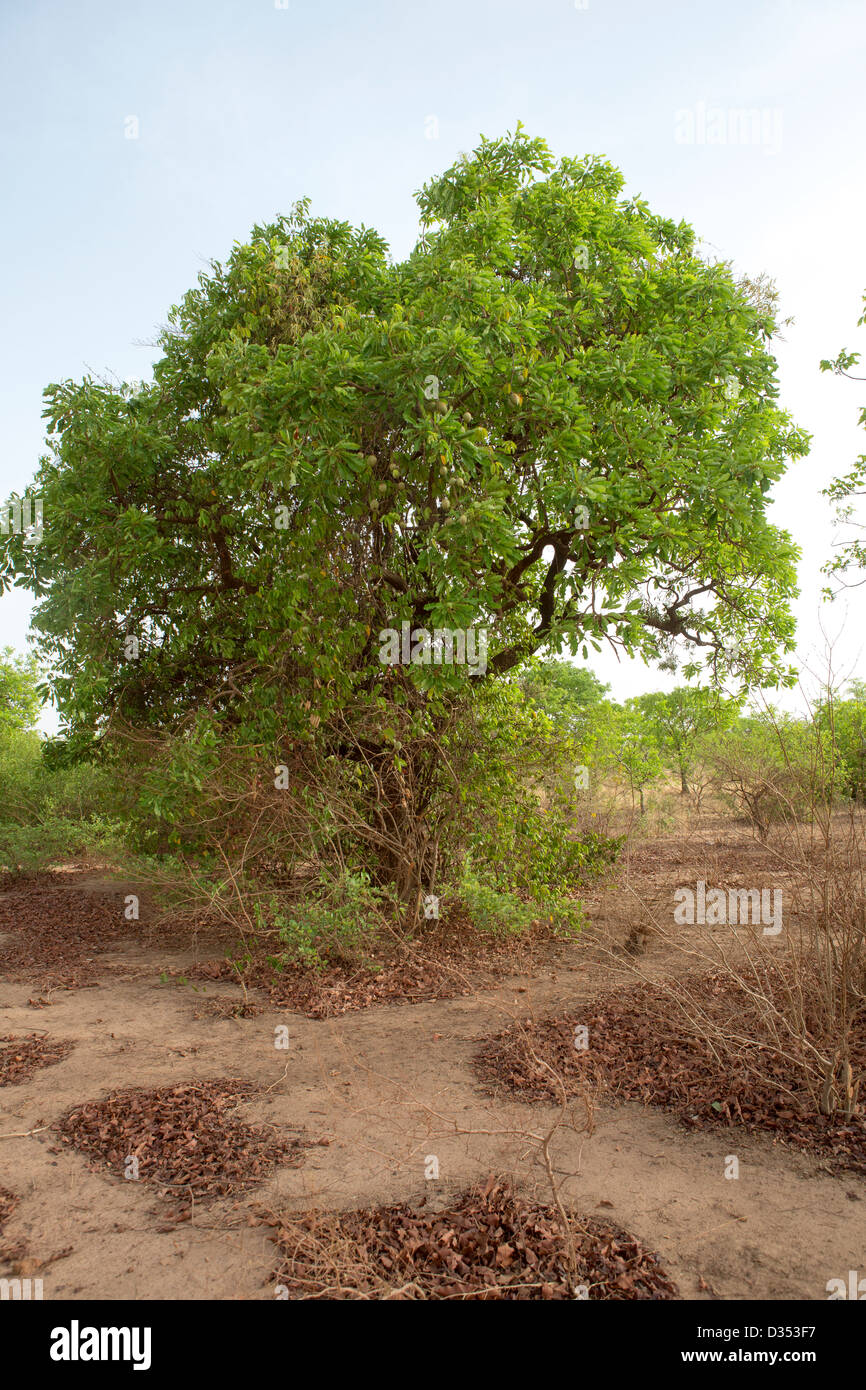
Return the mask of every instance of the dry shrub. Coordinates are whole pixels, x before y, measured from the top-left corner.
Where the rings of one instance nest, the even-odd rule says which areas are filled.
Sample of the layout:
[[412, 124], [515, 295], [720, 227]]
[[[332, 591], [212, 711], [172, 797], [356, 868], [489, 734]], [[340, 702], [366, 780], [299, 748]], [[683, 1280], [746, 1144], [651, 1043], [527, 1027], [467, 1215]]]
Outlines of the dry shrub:
[[783, 903], [783, 930], [778, 939], [764, 936], [761, 927], [738, 927], [730, 941], [716, 935], [706, 954], [712, 964], [720, 964], [743, 998], [743, 1026], [739, 1031], [711, 1026], [698, 1002], [674, 988], [672, 992], [680, 1010], [722, 1054], [733, 1054], [759, 1078], [763, 1073], [762, 1049], [785, 1061], [818, 1114], [849, 1118], [857, 1112], [866, 1057], [866, 874], [863, 814], [853, 808], [846, 815], [836, 817], [818, 837], [794, 827], [779, 856], [794, 884], [788, 904]]
[[[711, 1047], [720, 1064], [740, 1075], [751, 1075], [757, 1085], [767, 1082], [768, 1058], [782, 1065], [790, 1078], [791, 1093], [806, 1099], [814, 1113], [846, 1120], [858, 1113], [866, 1058], [866, 840], [863, 813], [853, 806], [821, 826], [792, 824], [773, 849], [779, 873], [791, 887], [782, 890], [782, 932], [766, 936], [761, 923], [691, 926], [685, 939], [682, 929], [652, 912], [651, 937], [725, 981], [738, 1007], [719, 1012], [711, 1009], [701, 989], [690, 987], [688, 979], [677, 975], [654, 987], [665, 999], [670, 1018]], [[648, 977], [642, 960], [626, 960], [626, 967], [643, 980]]]

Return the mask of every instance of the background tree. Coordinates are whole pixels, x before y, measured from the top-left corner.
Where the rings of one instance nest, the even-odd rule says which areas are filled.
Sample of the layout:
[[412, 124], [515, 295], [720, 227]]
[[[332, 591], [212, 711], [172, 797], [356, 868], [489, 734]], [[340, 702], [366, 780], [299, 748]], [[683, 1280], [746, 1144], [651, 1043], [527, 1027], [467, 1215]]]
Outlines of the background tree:
[[628, 703], [643, 713], [662, 753], [671, 759], [680, 778], [682, 795], [688, 795], [691, 767], [701, 741], [706, 734], [729, 727], [738, 710], [738, 702], [721, 698], [717, 691], [700, 687], [680, 686], [669, 692], [651, 692], [635, 698]]
[[832, 730], [820, 716], [804, 716], [770, 708], [742, 717], [715, 739], [712, 754], [719, 786], [727, 799], [749, 821], [761, 841], [767, 841], [773, 826], [810, 821], [819, 826], [827, 841], [831, 818], [846, 778], [847, 768]]
[[647, 788], [658, 779], [664, 769], [654, 729], [642, 710], [633, 706], [619, 709], [616, 714], [614, 725], [617, 736], [616, 762], [624, 774], [630, 790], [633, 807], [636, 792], [638, 797], [641, 817], [646, 813], [645, 795]]
[[7, 646], [0, 655], [0, 736], [8, 732], [31, 730], [35, 727], [43, 702], [38, 686], [40, 676], [38, 663], [32, 655], [24, 657], [16, 655], [13, 648]]
[[522, 676], [521, 685], [527, 696], [546, 713], [560, 727], [576, 735], [581, 734], [592, 711], [607, 694], [609, 687], [601, 682], [590, 670], [564, 661], [551, 660], [532, 663]]
[[850, 680], [842, 696], [830, 690], [817, 704], [814, 717], [816, 725], [830, 736], [838, 758], [844, 765], [845, 790], [850, 797], [861, 802], [866, 800], [866, 681]]
[[[822, 494], [839, 504], [836, 515], [838, 524], [848, 524], [861, 531], [865, 525], [855, 519], [854, 499], [859, 499], [866, 495], [866, 454], [861, 454], [849, 472], [834, 479]], [[865, 581], [859, 573], [866, 568], [866, 543], [855, 535], [840, 543], [837, 554], [825, 565], [825, 572], [831, 576], [840, 577], [853, 573], [860, 576], [843, 582], [843, 587], [857, 587]], [[852, 375], [849, 369], [859, 363], [861, 354], [843, 349], [834, 360], [825, 359], [821, 361], [820, 368], [855, 381], [865, 381], [864, 377]], [[861, 407], [858, 424], [866, 427], [866, 407]], [[866, 311], [857, 320], [858, 328], [866, 324]], [[827, 589], [827, 596], [832, 598], [832, 590]], [[866, 293], [863, 298], [866, 305]]]

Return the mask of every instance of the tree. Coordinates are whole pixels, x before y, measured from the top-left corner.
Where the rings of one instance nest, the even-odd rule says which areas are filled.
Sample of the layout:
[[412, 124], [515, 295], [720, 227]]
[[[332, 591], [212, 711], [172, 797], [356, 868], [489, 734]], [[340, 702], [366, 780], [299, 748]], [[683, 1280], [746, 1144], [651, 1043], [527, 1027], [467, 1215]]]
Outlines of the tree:
[[617, 735], [616, 761], [625, 774], [630, 789], [633, 807], [635, 792], [638, 792], [641, 817], [645, 814], [645, 793], [648, 786], [658, 778], [662, 771], [662, 764], [659, 749], [652, 726], [641, 709], [633, 707], [628, 707], [615, 710], [615, 727]]
[[[256, 750], [260, 763], [309, 758], [313, 794], [324, 757], [355, 765], [376, 834], [403, 845], [401, 890], [411, 897], [433, 871], [437, 850], [418, 830], [439, 795], [455, 795], [438, 738], [492, 681], [520, 667], [538, 651], [584, 653], [604, 642], [653, 660], [681, 647], [721, 669], [726, 642], [741, 639], [746, 670], [766, 682], [789, 679], [782, 655], [792, 645], [796, 547], [766, 517], [769, 489], [807, 442], [777, 403], [771, 314], [734, 283], [728, 268], [699, 259], [694, 231], [623, 195], [623, 176], [603, 159], [553, 159], [545, 143], [516, 135], [483, 143], [418, 194], [423, 230], [413, 254], [395, 265], [376, 232], [310, 216], [302, 202], [206, 273], [171, 315], [151, 382], [135, 390], [88, 378], [51, 385], [45, 395], [50, 447], [36, 478], [49, 524], [39, 545], [4, 537], [3, 580], [30, 587], [39, 598], [34, 623], [66, 727], [84, 739], [128, 727], [211, 746], [224, 738]], [[424, 634], [437, 630], [485, 636], [485, 666], [442, 662]], [[412, 657], [383, 665], [383, 652], [406, 623]], [[398, 874], [391, 849], [383, 873]]]
[[[835, 478], [822, 494], [840, 504], [837, 510], [837, 524], [852, 524], [856, 530], [863, 530], [863, 523], [855, 521], [853, 500], [866, 496], [866, 453], [860, 455], [849, 473]], [[866, 569], [866, 543], [855, 536], [841, 542], [838, 553], [825, 565], [825, 574], [838, 577]], [[859, 363], [861, 354], [843, 349], [834, 360], [823, 359], [819, 368], [861, 383], [866, 378], [851, 375], [849, 369]], [[842, 587], [856, 587], [866, 581], [865, 575], [851, 582], [843, 582]], [[861, 407], [858, 424], [866, 426], [866, 407]], [[857, 321], [857, 327], [866, 326], [866, 310]], [[831, 598], [834, 594], [828, 589], [826, 595]], [[866, 305], [866, 292], [862, 298]]]
[[555, 660], [533, 663], [526, 671], [521, 682], [522, 688], [532, 701], [545, 711], [556, 724], [569, 732], [579, 735], [585, 727], [588, 716], [604, 697], [609, 689], [591, 671], [568, 662]]
[[862, 802], [866, 799], [866, 682], [852, 679], [848, 683], [844, 699], [833, 690], [828, 690], [816, 706], [814, 717], [816, 726], [830, 737], [837, 756], [845, 767], [845, 791], [852, 799]]
[[28, 731], [34, 729], [42, 704], [42, 699], [38, 689], [39, 672], [35, 658], [17, 656], [12, 647], [6, 647], [0, 655], [0, 734], [16, 731]]
[[738, 710], [738, 702], [721, 698], [716, 691], [698, 687], [680, 686], [669, 692], [651, 692], [635, 698], [628, 703], [642, 712], [657, 740], [659, 748], [673, 760], [680, 778], [682, 795], [688, 795], [691, 768], [698, 748], [704, 736], [712, 731], [729, 727]]

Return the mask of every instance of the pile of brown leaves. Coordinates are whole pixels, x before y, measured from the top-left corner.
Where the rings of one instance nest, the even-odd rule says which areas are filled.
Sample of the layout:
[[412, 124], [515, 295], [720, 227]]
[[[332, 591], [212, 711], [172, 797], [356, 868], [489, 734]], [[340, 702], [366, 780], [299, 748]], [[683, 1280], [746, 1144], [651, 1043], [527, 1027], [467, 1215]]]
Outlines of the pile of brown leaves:
[[[384, 966], [381, 970], [349, 967], [336, 963], [319, 972], [292, 965], [277, 973], [267, 963], [256, 963], [244, 971], [243, 978], [245, 986], [263, 990], [268, 996], [271, 1006], [286, 1008], [315, 1019], [333, 1018], [378, 1004], [392, 1002], [409, 1003], [445, 998], [471, 993], [472, 989], [465, 979], [448, 971], [447, 966], [430, 963], [416, 964], [409, 961]], [[186, 971], [191, 978], [238, 982], [238, 976], [230, 962], [217, 960], [203, 963]], [[257, 1007], [241, 1003], [241, 1011], [245, 1017]]]
[[490, 1178], [484, 1187], [464, 1193], [444, 1210], [424, 1210], [425, 1202], [329, 1213], [312, 1213], [299, 1218], [269, 1219], [282, 1260], [273, 1278], [293, 1298], [435, 1300], [457, 1299], [504, 1300], [564, 1300], [581, 1296], [596, 1300], [671, 1300], [680, 1295], [651, 1252], [621, 1230], [592, 1218], [570, 1218], [577, 1263], [572, 1269], [562, 1220], [555, 1206], [536, 1203], [516, 1195], [507, 1180]]
[[[264, 990], [273, 1004], [318, 1019], [335, 1017], [383, 1003], [413, 1003], [472, 994], [481, 985], [512, 974], [532, 971], [551, 935], [543, 928], [520, 937], [497, 938], [452, 922], [401, 946], [375, 964], [351, 965], [335, 961], [318, 971], [291, 964], [278, 972], [264, 958], [265, 950], [243, 972], [244, 985]], [[239, 981], [239, 974], [230, 960], [210, 960], [185, 971], [190, 978]]]
[[5, 1240], [4, 1236], [6, 1223], [19, 1203], [18, 1195], [0, 1185], [0, 1264], [14, 1266], [16, 1261], [22, 1258], [26, 1253], [27, 1246], [23, 1241], [13, 1244]]
[[19, 1199], [16, 1194], [5, 1188], [0, 1185], [0, 1235], [2, 1235], [5, 1225], [18, 1203]]
[[0, 1035], [0, 1086], [14, 1085], [26, 1082], [38, 1070], [63, 1060], [73, 1049], [74, 1043], [63, 1040], [51, 1040], [37, 1033], [22, 1035]]
[[94, 957], [130, 932], [131, 924], [124, 920], [120, 895], [91, 893], [55, 882], [52, 875], [46, 873], [0, 894], [0, 933], [9, 933], [9, 938], [0, 947], [0, 977], [38, 982], [40, 989], [56, 987], [74, 988], [93, 983], [98, 978]]
[[[640, 985], [615, 996], [606, 996], [566, 1016], [515, 1024], [485, 1041], [475, 1059], [477, 1072], [496, 1090], [527, 1101], [561, 1101], [561, 1091], [542, 1060], [560, 1076], [569, 1095], [578, 1095], [587, 1082], [614, 1097], [672, 1109], [689, 1128], [742, 1124], [830, 1158], [836, 1166], [866, 1172], [866, 1116], [859, 1114], [850, 1119], [819, 1114], [792, 1060], [759, 1041], [762, 1032], [749, 1003], [728, 976], [712, 972], [688, 984], [716, 1025], [728, 1023], [731, 1035], [751, 1037], [754, 1043], [720, 1055], [706, 1039], [678, 1020], [668, 992], [655, 985]], [[579, 1051], [574, 1044], [577, 1025], [588, 1027], [588, 1049]]]
[[104, 1100], [88, 1102], [67, 1113], [54, 1127], [63, 1142], [98, 1160], [93, 1167], [107, 1166], [116, 1176], [124, 1178], [129, 1158], [137, 1157], [139, 1179], [160, 1189], [160, 1196], [170, 1197], [184, 1207], [197, 1200], [230, 1194], [244, 1189], [268, 1176], [278, 1163], [300, 1164], [302, 1141], [284, 1138], [235, 1118], [240, 1103], [259, 1089], [248, 1081], [218, 1080], [179, 1084], [152, 1090], [132, 1088], [114, 1093]]

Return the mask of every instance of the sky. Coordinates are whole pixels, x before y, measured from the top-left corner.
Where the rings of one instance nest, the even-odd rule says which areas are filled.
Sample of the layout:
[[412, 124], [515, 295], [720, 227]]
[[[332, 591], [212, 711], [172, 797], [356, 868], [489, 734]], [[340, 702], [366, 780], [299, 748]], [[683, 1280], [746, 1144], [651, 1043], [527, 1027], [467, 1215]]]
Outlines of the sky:
[[[819, 676], [830, 645], [837, 674], [866, 676], [866, 586], [829, 605], [820, 600], [821, 567], [831, 553], [833, 507], [820, 491], [866, 448], [857, 418], [866, 387], [818, 371], [842, 346], [866, 351], [866, 329], [856, 329], [865, 284], [864, 71], [866, 63], [866, 11], [861, 0], [730, 0], [723, 6], [692, 0], [531, 0], [364, 1], [268, 0], [81, 0], [74, 5], [0, 0], [0, 161], [7, 204], [0, 231], [4, 448], [0, 457], [0, 499], [28, 485], [43, 450], [42, 391], [48, 383], [90, 373], [138, 380], [149, 377], [158, 327], [207, 263], [306, 195], [315, 214], [378, 228], [398, 260], [412, 249], [419, 225], [413, 193], [479, 142], [522, 124], [560, 156], [603, 155], [623, 169], [627, 195], [641, 195], [657, 213], [692, 223], [710, 256], [733, 260], [736, 273], [769, 274], [778, 285], [781, 313], [794, 320], [776, 344], [782, 402], [814, 439], [809, 457], [796, 463], [775, 490], [771, 516], [802, 545], [798, 627], [799, 659]], [[617, 699], [671, 685], [673, 676], [605, 653], [591, 663]], [[0, 644], [26, 650], [30, 596], [17, 591], [0, 599]]]

